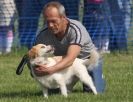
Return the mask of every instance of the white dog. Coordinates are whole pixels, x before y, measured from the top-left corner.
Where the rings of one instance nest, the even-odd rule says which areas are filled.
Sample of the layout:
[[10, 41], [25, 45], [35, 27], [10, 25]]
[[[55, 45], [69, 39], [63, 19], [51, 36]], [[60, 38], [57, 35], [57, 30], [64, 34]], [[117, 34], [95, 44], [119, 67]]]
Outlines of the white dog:
[[43, 44], [39, 44], [35, 46], [28, 52], [28, 54], [32, 68], [31, 70], [32, 70], [33, 77], [39, 82], [42, 88], [44, 97], [48, 97], [48, 88], [60, 88], [61, 92], [61, 94], [67, 97], [67, 85], [71, 83], [72, 81], [73, 76], [75, 76], [82, 82], [91, 88], [94, 94], [96, 95], [97, 93], [96, 89], [92, 80], [91, 75], [90, 77], [87, 71], [86, 65], [87, 65], [91, 66], [87, 68], [91, 69], [96, 65], [98, 61], [99, 57], [99, 54], [95, 51], [94, 50], [90, 59], [84, 60], [77, 58], [75, 60], [71, 66], [62, 70], [51, 75], [37, 76], [34, 73], [33, 68], [37, 68], [35, 66], [38, 64], [46, 64], [48, 68], [49, 67], [55, 65], [56, 63], [62, 59], [62, 57], [60, 56], [53, 56], [54, 50], [54, 48], [53, 47], [49, 45], [47, 46]]

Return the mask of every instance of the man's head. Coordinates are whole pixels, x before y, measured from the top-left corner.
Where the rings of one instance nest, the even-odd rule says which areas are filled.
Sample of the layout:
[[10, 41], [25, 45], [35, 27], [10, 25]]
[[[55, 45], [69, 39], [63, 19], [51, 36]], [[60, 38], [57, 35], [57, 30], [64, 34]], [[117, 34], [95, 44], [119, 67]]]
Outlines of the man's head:
[[58, 34], [58, 33], [62, 32], [64, 26], [63, 26], [66, 19], [65, 10], [64, 6], [58, 2], [49, 2], [49, 3], [45, 5], [43, 12], [44, 17], [47, 23], [48, 27], [54, 34]]

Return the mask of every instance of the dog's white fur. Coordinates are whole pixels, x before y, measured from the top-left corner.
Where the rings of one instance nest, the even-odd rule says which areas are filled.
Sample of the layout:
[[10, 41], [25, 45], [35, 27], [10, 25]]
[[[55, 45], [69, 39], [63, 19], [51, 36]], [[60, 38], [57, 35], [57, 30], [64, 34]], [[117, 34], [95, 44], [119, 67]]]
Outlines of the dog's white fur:
[[[71, 83], [72, 81], [73, 76], [76, 76], [80, 81], [84, 83], [91, 88], [94, 94], [97, 94], [97, 92], [91, 77], [88, 73], [87, 71], [88, 69], [90, 70], [95, 67], [97, 63], [99, 58], [99, 55], [95, 50], [91, 52], [91, 58], [86, 60], [81, 60], [83, 59], [76, 58], [72, 65], [72, 66], [69, 67], [62, 70], [51, 75], [47, 75], [39, 77], [34, 74], [33, 68], [35, 68], [35, 65], [38, 64], [45, 64], [49, 67], [55, 65], [61, 58], [62, 57], [57, 57], [53, 56], [54, 49], [52, 48], [54, 47], [43, 45], [45, 44], [39, 44], [35, 46], [28, 52], [28, 55], [30, 59], [30, 63], [32, 66], [32, 73], [34, 77], [40, 84], [42, 88], [44, 97], [48, 97], [48, 88], [60, 88], [61, 92], [61, 94], [67, 97], [67, 85]], [[86, 66], [89, 66], [87, 70]]]

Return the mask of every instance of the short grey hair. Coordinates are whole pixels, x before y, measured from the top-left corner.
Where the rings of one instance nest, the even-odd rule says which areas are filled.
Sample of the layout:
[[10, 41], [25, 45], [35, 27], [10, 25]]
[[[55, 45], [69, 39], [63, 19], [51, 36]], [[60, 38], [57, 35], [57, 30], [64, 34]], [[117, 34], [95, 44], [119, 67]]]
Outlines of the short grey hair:
[[54, 7], [58, 9], [56, 10], [58, 10], [60, 15], [65, 16], [66, 16], [65, 9], [65, 7], [60, 3], [56, 1], [53, 1], [48, 3], [44, 6], [43, 11], [44, 13], [45, 11], [48, 7]]

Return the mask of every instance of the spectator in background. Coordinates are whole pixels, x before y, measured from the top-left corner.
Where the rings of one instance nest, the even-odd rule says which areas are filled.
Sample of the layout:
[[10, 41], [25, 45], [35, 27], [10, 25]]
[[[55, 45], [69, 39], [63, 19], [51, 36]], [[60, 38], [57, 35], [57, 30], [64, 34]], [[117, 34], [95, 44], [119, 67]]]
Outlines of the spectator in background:
[[13, 41], [13, 32], [14, 22], [15, 18], [16, 10], [14, 2], [14, 0], [0, 0], [0, 54], [5, 53], [6, 53], [6, 54], [11, 52], [11, 49]]
[[32, 46], [34, 41], [34, 37], [35, 38], [38, 26], [38, 23], [42, 9], [44, 5], [48, 0], [15, 0], [16, 5], [18, 13], [19, 18], [18, 21], [18, 26], [19, 24], [18, 29], [20, 42], [20, 46], [25, 46], [30, 49]]
[[123, 50], [127, 50], [127, 35], [131, 22], [131, 8], [132, 0], [107, 0], [108, 2], [108, 6], [109, 4], [110, 9], [112, 24], [112, 28], [113, 28], [111, 32], [112, 36], [111, 34], [110, 41], [110, 45], [109, 45], [111, 50], [119, 50], [119, 51]]
[[109, 29], [108, 25], [109, 23], [109, 19], [108, 14], [106, 8], [107, 10], [105, 3], [106, 5], [106, 0], [85, 0], [84, 5], [84, 13], [83, 22], [85, 26], [86, 26], [88, 31], [90, 34], [93, 41], [95, 45], [98, 49], [100, 51], [104, 53], [109, 53], [109, 47], [108, 49], [109, 43]]

